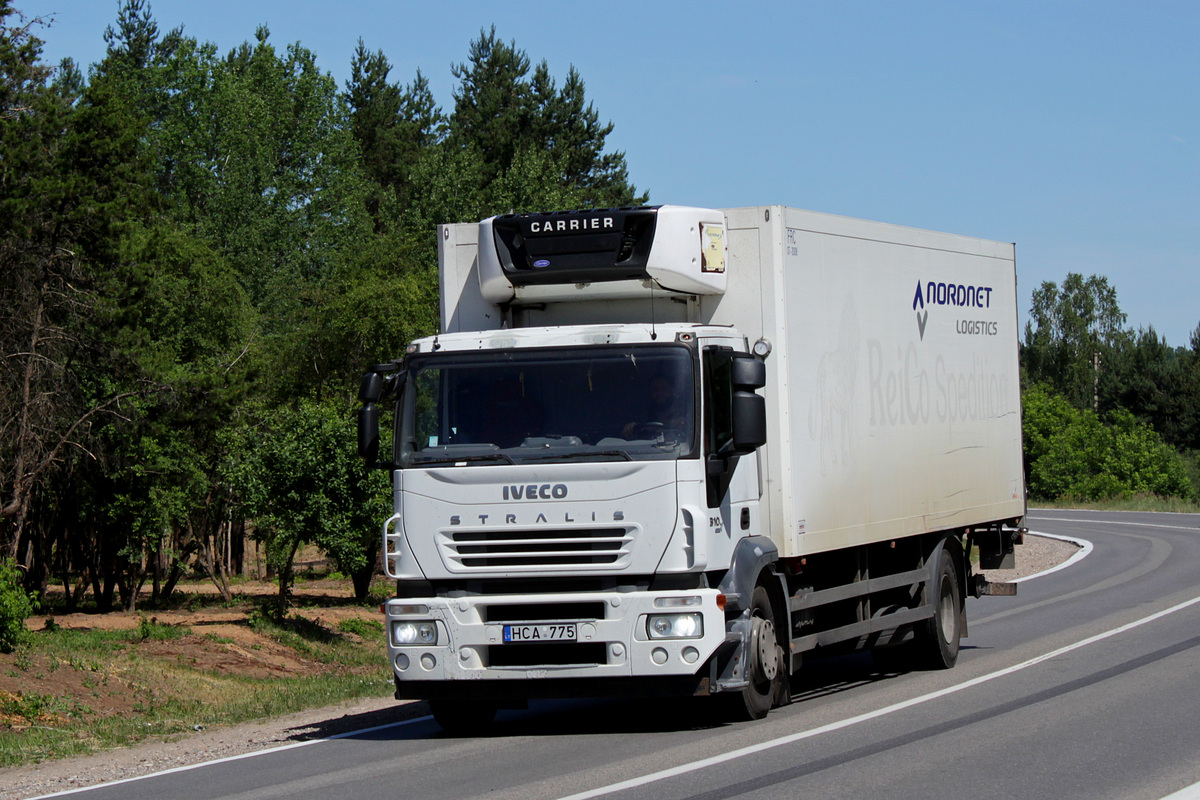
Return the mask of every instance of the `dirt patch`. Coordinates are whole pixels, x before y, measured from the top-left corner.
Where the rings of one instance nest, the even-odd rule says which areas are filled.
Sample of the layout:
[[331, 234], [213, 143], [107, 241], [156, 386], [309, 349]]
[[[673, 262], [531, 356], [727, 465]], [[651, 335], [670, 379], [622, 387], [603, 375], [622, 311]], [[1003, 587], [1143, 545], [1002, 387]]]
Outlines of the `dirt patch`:
[[18, 730], [34, 724], [55, 726], [62, 723], [67, 712], [76, 712], [103, 717], [130, 712], [138, 702], [136, 690], [127, 679], [101, 664], [82, 659], [73, 664], [54, 657], [40, 654], [0, 656], [0, 695], [5, 696], [6, 706], [21, 697], [26, 705], [44, 706], [46, 711], [33, 720], [9, 713], [3, 714], [0, 725]]
[[[273, 584], [256, 582], [238, 586], [240, 602], [229, 606], [192, 603], [194, 607], [140, 612], [78, 613], [31, 617], [26, 626], [35, 632], [52, 626], [68, 631], [103, 631], [116, 633], [111, 646], [118, 656], [80, 652], [47, 653], [35, 648], [0, 655], [0, 728], [17, 729], [34, 724], [54, 724], [68, 710], [94, 719], [129, 713], [157, 690], [153, 671], [130, 668], [132, 664], [179, 665], [208, 674], [249, 678], [300, 677], [322, 674], [334, 667], [309, 658], [251, 625], [252, 616], [260, 613], [260, 599], [275, 594]], [[308, 581], [299, 585], [294, 595], [297, 606], [288, 617], [332, 636], [362, 642], [356, 631], [382, 637], [378, 609], [349, 604], [353, 594], [343, 581]], [[19, 698], [48, 707], [46, 718], [31, 720], [4, 711]], [[183, 597], [194, 598], [216, 594], [209, 583], [182, 586]]]

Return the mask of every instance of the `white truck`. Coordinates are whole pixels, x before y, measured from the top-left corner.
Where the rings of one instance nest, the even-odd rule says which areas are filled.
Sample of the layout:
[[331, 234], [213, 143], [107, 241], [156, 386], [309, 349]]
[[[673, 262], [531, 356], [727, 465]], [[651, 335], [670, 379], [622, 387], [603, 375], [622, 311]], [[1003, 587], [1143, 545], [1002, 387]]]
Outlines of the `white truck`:
[[[442, 333], [412, 343], [403, 358], [371, 369], [360, 389], [359, 451], [369, 464], [392, 471], [395, 508], [383, 528], [385, 569], [398, 588], [384, 609], [397, 698], [426, 698], [443, 728], [464, 731], [489, 723], [497, 710], [538, 697], [687, 694], [723, 696], [737, 715], [757, 719], [789, 698], [789, 681], [805, 655], [869, 648], [890, 665], [953, 667], [966, 630], [965, 596], [1016, 593], [1013, 584], [990, 583], [973, 570], [972, 547], [983, 569], [1010, 565], [1023, 532], [1025, 510], [1013, 245], [773, 206], [720, 210], [663, 206], [511, 215], [439, 227]], [[391, 441], [380, 456], [380, 409], [393, 409]]]

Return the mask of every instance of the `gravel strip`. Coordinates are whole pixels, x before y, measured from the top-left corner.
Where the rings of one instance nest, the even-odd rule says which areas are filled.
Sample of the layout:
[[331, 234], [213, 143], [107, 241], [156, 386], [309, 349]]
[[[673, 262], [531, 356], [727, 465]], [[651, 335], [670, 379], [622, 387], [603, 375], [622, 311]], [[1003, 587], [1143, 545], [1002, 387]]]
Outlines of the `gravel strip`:
[[[18, 800], [146, 775], [176, 768], [387, 724], [415, 718], [428, 713], [425, 703], [378, 698], [345, 705], [314, 709], [277, 718], [198, 732], [179, 739], [143, 742], [131, 747], [89, 755], [0, 770], [0, 782], [6, 798]], [[984, 572], [991, 581], [1005, 581], [1041, 572], [1067, 560], [1079, 548], [1068, 542], [1028, 534], [1017, 552], [1017, 569]]]
[[1016, 550], [1016, 568], [1004, 570], [989, 570], [981, 572], [991, 581], [1010, 581], [1039, 573], [1052, 568], [1066, 561], [1077, 552], [1080, 548], [1071, 542], [1032, 534], [1026, 534], [1023, 545], [1018, 546]]
[[387, 697], [310, 710], [270, 719], [201, 731], [168, 740], [146, 741], [130, 747], [14, 768], [0, 770], [0, 781], [4, 797], [17, 800], [142, 776], [186, 766], [240, 755], [419, 717], [428, 713], [425, 703], [400, 701]]

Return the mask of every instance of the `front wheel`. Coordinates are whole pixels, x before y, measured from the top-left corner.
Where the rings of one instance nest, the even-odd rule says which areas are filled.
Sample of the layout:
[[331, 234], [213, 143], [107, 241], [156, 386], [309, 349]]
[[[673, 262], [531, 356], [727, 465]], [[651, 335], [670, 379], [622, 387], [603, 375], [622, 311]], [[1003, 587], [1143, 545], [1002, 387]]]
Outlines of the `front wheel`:
[[922, 666], [931, 669], [949, 669], [955, 665], [959, 652], [961, 635], [965, 619], [965, 602], [959, 578], [959, 561], [949, 546], [945, 546], [940, 550], [934, 581], [927, 589], [933, 593], [934, 615], [917, 626], [913, 645], [917, 662]]
[[750, 609], [751, 629], [746, 676], [750, 684], [730, 700], [733, 717], [744, 719], [761, 719], [767, 715], [774, 703], [787, 672], [783, 651], [779, 644], [771, 600], [765, 587], [757, 586], [754, 591]]

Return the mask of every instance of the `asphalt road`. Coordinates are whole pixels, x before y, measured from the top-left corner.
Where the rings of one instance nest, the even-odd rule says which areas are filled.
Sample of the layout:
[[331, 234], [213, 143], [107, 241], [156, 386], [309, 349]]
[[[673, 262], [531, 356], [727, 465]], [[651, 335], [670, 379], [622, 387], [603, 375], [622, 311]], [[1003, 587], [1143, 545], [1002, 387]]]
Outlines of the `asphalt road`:
[[757, 723], [715, 724], [700, 702], [542, 702], [525, 711], [502, 712], [490, 737], [450, 739], [428, 718], [349, 736], [86, 790], [87, 800], [282, 798], [449, 800], [486, 797], [492, 800], [727, 798], [1005, 798], [1039, 797], [1131, 799], [1200, 798], [1200, 516], [1058, 511], [1030, 513], [1030, 529], [1088, 540], [1091, 553], [1066, 568], [1022, 583], [1018, 597], [968, 600], [970, 632], [955, 670], [882, 676], [863, 655], [806, 663], [797, 701]]

